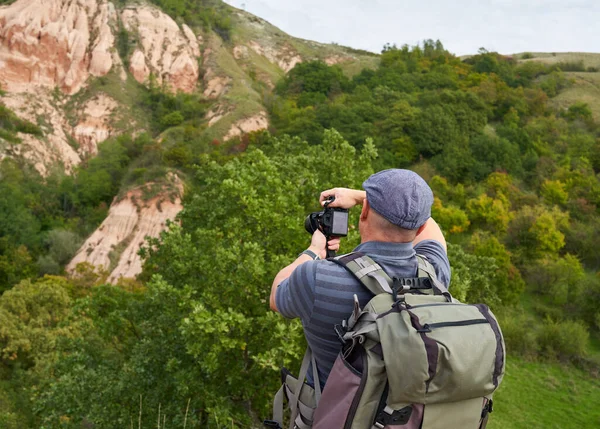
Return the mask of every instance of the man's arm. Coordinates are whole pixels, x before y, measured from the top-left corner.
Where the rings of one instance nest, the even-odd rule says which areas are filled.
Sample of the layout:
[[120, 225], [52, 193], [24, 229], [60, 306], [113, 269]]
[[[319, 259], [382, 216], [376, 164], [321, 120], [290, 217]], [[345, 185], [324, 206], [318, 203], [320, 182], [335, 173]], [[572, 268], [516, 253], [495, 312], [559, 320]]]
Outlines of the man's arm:
[[[272, 286], [270, 296], [270, 308], [274, 311], [278, 311], [276, 304], [276, 295], [278, 286], [286, 279], [290, 277], [294, 270], [300, 265], [306, 262], [313, 260], [309, 255], [301, 254], [296, 260], [281, 270], [279, 272], [275, 277]], [[340, 238], [331, 238], [328, 243], [321, 231], [317, 230], [312, 237], [311, 244], [308, 249], [312, 251], [322, 259], [326, 259], [326, 246], [331, 250], [338, 251], [340, 243]]]
[[356, 190], [345, 188], [333, 188], [322, 192], [319, 199], [322, 206], [326, 200], [331, 197], [336, 198], [330, 205], [330, 207], [336, 207], [349, 209], [357, 205], [363, 204], [363, 202], [366, 198], [366, 192], [363, 190]]
[[447, 246], [445, 238], [439, 226], [433, 218], [429, 218], [426, 223], [422, 226], [413, 242], [413, 247], [419, 243], [425, 240], [434, 240], [440, 242], [445, 251], [447, 251]]

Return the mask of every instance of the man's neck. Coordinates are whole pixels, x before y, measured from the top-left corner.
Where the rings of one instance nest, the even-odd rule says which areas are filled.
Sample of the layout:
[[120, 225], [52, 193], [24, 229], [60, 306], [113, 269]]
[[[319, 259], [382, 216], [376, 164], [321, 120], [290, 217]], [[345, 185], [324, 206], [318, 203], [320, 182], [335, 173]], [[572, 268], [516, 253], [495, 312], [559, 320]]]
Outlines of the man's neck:
[[365, 234], [361, 235], [361, 244], [372, 241], [382, 242], [397, 243], [411, 243], [412, 241], [405, 238], [398, 237], [392, 238], [384, 234], [379, 234], [376, 233], [372, 234]]

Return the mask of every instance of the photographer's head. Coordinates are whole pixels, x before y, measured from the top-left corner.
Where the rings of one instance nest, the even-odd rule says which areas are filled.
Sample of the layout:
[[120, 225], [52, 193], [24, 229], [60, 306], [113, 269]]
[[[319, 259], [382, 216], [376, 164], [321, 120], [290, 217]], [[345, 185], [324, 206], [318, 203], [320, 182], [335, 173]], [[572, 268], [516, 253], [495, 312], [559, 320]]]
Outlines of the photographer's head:
[[409, 170], [397, 169], [388, 169], [372, 175], [363, 183], [363, 188], [366, 192], [366, 201], [363, 206], [359, 225], [362, 241], [379, 241], [408, 242], [413, 241], [419, 230], [431, 216], [431, 207], [433, 203], [433, 193], [425, 181], [417, 174]]

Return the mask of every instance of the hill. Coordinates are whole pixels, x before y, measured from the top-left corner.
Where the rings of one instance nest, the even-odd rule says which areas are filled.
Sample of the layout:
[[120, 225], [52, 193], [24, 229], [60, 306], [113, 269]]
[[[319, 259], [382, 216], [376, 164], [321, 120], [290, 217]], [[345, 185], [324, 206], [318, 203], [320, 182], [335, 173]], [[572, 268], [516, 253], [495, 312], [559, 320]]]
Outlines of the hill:
[[[4, 91], [0, 101], [20, 118], [39, 127], [40, 134], [18, 133], [18, 143], [2, 141], [0, 157], [24, 161], [45, 178], [56, 172], [70, 174], [88, 165], [90, 159], [97, 155], [101, 141], [121, 135], [146, 133], [160, 143], [160, 153], [172, 150], [172, 156], [181, 156], [180, 123], [187, 122], [188, 140], [194, 140], [184, 151], [199, 154], [211, 150], [212, 145], [229, 141], [249, 132], [269, 128], [269, 118], [263, 100], [282, 76], [299, 62], [315, 59], [342, 66], [349, 74], [377, 65], [378, 57], [370, 53], [292, 38], [261, 19], [217, 1], [202, 1], [187, 12], [186, 20], [179, 18], [171, 3], [158, 1], [154, 3], [52, 0], [48, 2], [21, 0], [0, 8], [0, 25], [2, 36], [0, 47], [0, 85]], [[104, 204], [113, 204], [112, 197], [119, 195], [111, 209], [103, 209], [106, 217], [99, 232], [85, 241], [70, 267], [79, 262], [92, 262], [110, 273], [113, 281], [123, 274], [134, 277], [141, 269], [137, 252], [144, 235], [156, 236], [181, 209], [172, 192], [163, 192], [151, 201], [142, 202], [134, 195], [164, 186], [176, 190], [183, 172], [176, 168], [160, 168], [145, 149], [143, 158], [123, 167], [123, 177], [104, 197]], [[134, 214], [170, 199], [174, 205], [162, 204], [166, 211], [158, 216], [141, 217]], [[96, 221], [79, 229], [82, 236], [98, 225]], [[161, 10], [160, 6], [173, 13], [173, 18]]]
[[600, 54], [594, 53], [535, 53], [523, 53], [514, 55], [522, 62], [535, 61], [550, 65], [557, 65], [565, 72], [565, 76], [572, 82], [571, 86], [563, 91], [553, 99], [554, 105], [560, 108], [565, 109], [576, 102], [583, 102], [589, 105], [596, 120], [600, 120]]
[[[495, 428], [561, 424], [559, 412], [579, 427], [597, 424], [596, 401], [600, 320], [600, 250], [596, 244], [600, 221], [600, 134], [593, 97], [594, 55], [528, 53], [510, 56], [484, 51], [462, 60], [446, 50], [440, 41], [427, 40], [416, 46], [386, 45], [380, 55], [292, 38], [263, 20], [214, 0], [155, 0], [151, 2], [90, 0], [19, 0], [0, 7], [0, 79], [4, 88], [0, 115], [0, 427], [102, 428], [143, 427], [251, 427], [268, 414], [280, 367], [297, 368], [304, 344], [301, 324], [284, 320], [269, 310], [267, 299], [274, 274], [308, 244], [302, 224], [306, 214], [319, 208], [315, 197], [326, 187], [358, 187], [372, 171], [399, 167], [415, 169], [430, 183], [436, 197], [431, 213], [445, 231], [452, 268], [451, 293], [462, 301], [487, 303], [500, 318], [510, 359], [505, 383], [499, 392]], [[351, 251], [359, 241], [356, 210], [341, 251]]]

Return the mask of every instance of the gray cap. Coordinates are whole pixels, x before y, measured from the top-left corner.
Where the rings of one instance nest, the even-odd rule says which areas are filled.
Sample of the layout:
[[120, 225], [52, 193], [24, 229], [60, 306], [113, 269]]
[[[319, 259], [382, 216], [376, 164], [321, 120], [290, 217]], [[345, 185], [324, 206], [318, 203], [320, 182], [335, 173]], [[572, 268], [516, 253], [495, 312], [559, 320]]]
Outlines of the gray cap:
[[425, 223], [431, 216], [431, 207], [433, 203], [433, 193], [427, 183], [417, 174], [411, 171], [402, 169], [387, 169], [371, 175], [362, 185], [367, 195], [367, 200], [371, 208], [391, 223], [403, 228], [412, 230], [417, 229]]

